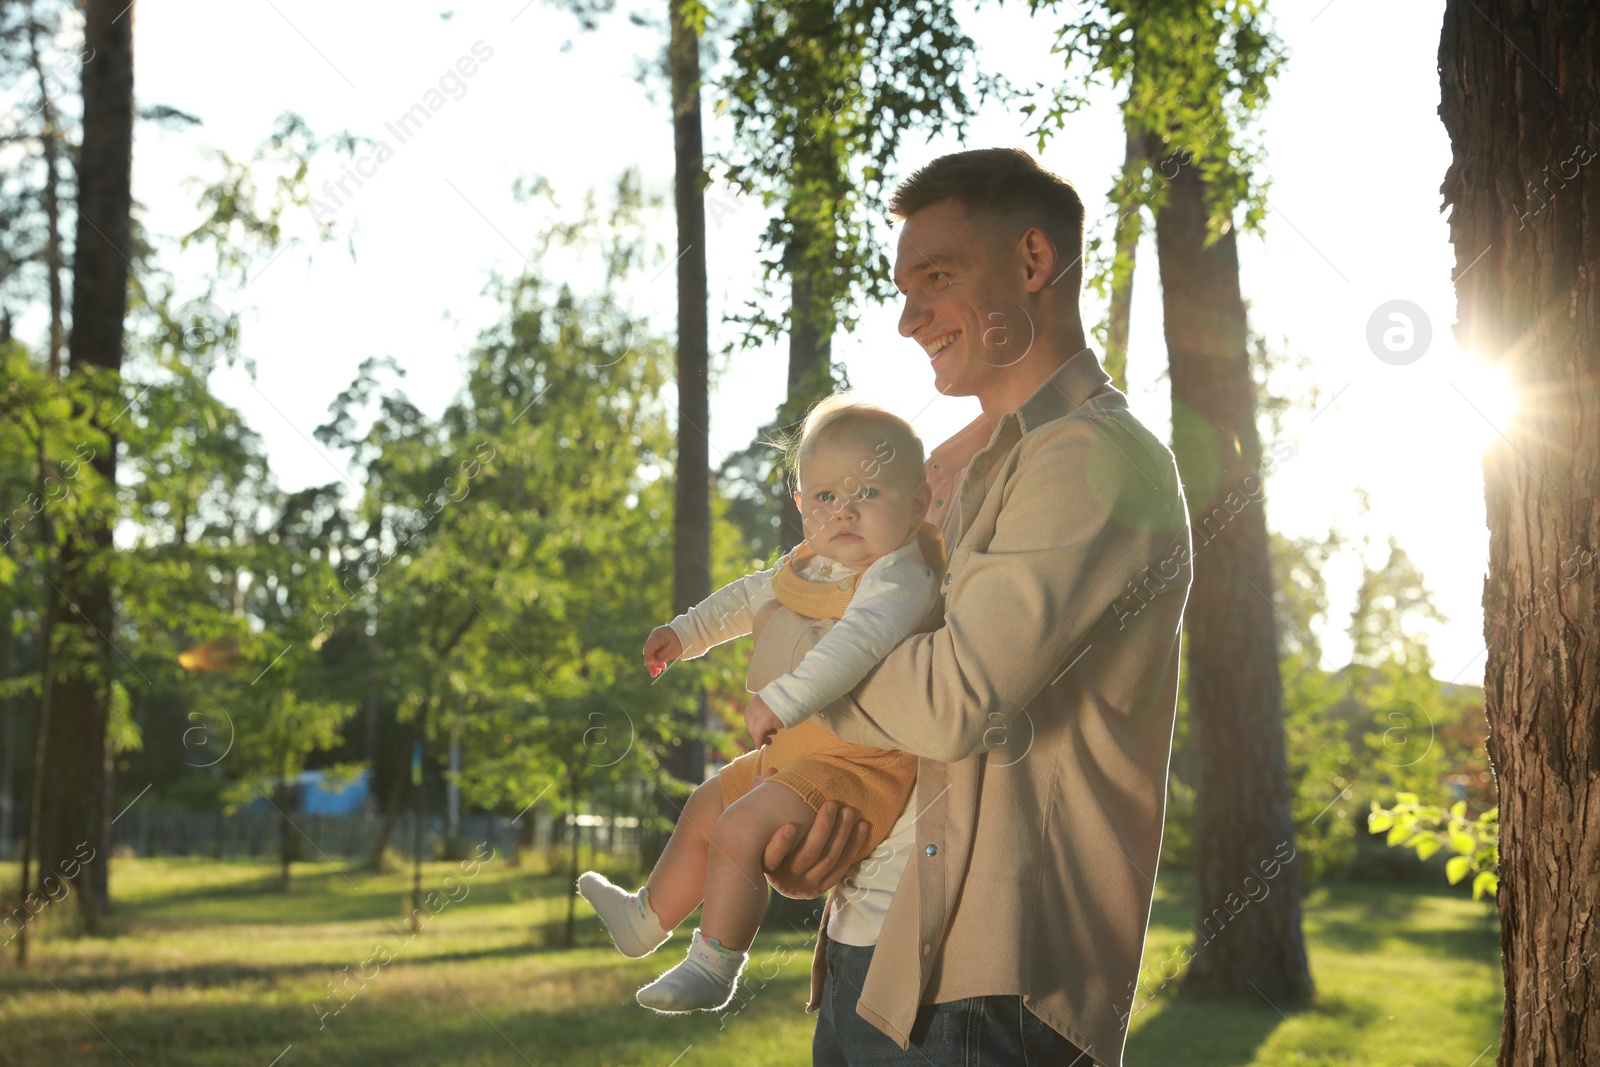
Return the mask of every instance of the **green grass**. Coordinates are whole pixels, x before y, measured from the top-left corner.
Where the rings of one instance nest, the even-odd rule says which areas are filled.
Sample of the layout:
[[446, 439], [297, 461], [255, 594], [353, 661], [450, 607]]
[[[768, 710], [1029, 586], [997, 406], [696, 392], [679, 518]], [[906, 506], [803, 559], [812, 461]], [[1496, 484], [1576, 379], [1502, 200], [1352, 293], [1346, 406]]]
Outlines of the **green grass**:
[[[684, 940], [676, 936], [663, 956], [629, 962], [611, 948], [592, 913], [579, 917], [576, 949], [552, 948], [565, 913], [567, 880], [530, 864], [519, 870], [497, 860], [451, 889], [451, 901], [409, 942], [400, 921], [409, 874], [340, 873], [327, 864], [299, 864], [294, 893], [276, 892], [272, 865], [172, 859], [123, 860], [112, 870], [117, 913], [105, 937], [67, 937], [64, 904], [47, 910], [28, 970], [0, 962], [0, 1066], [135, 1065], [139, 1067], [280, 1066], [516, 1065], [746, 1067], [808, 1064], [814, 1017], [803, 1014], [811, 946], [800, 934], [761, 935], [735, 1013], [667, 1019], [647, 1014], [632, 1001], [633, 991], [677, 958]], [[1178, 996], [1175, 982], [1160, 989], [1135, 1016], [1126, 1059], [1130, 1067], [1233, 1067], [1314, 1064], [1371, 1067], [1465, 1067], [1497, 1036], [1501, 1002], [1493, 910], [1450, 892], [1337, 884], [1317, 890], [1304, 903], [1317, 996], [1314, 1007], [1285, 1017], [1263, 1000], [1207, 1001]], [[1147, 990], [1158, 987], [1160, 961], [1191, 938], [1187, 886], [1164, 875], [1146, 954]], [[440, 890], [455, 864], [427, 866], [424, 889]], [[326, 984], [344, 978], [346, 966], [369, 980], [349, 979], [341, 1006]], [[393, 960], [361, 965], [386, 945]]]

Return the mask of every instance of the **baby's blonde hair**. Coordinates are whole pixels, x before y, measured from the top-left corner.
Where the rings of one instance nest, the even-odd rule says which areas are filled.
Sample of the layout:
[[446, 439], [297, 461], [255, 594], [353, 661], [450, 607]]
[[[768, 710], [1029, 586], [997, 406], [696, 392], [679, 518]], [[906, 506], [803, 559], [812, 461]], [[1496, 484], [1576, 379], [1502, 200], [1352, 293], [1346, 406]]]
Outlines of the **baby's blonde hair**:
[[923, 442], [909, 422], [880, 406], [857, 398], [854, 393], [847, 391], [826, 396], [810, 409], [798, 433], [781, 442], [786, 454], [786, 466], [797, 488], [801, 469], [817, 440], [825, 436], [848, 434], [857, 441], [873, 448], [874, 458], [862, 475], [873, 477], [881, 470], [914, 486], [925, 479], [925, 459]]

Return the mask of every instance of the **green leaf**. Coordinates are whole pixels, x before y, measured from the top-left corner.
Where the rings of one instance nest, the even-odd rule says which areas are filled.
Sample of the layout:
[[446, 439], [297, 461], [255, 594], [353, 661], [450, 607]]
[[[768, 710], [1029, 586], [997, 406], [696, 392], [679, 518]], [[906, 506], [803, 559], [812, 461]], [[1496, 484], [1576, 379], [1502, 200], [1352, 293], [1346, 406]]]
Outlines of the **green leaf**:
[[1437, 837], [1430, 836], [1416, 843], [1416, 851], [1419, 859], [1426, 860], [1439, 851], [1442, 846]]
[[1471, 858], [1467, 856], [1457, 856], [1451, 858], [1447, 864], [1446, 871], [1448, 879], [1451, 884], [1459, 883], [1471, 870], [1472, 864]]
[[1396, 825], [1389, 830], [1386, 840], [1386, 844], [1391, 847], [1400, 843], [1408, 837], [1411, 831], [1409, 827], [1404, 825]]
[[1451, 815], [1457, 819], [1465, 819], [1466, 801], [1461, 799], [1451, 806], [1450, 811]]
[[1462, 831], [1456, 830], [1449, 833], [1449, 841], [1451, 848], [1464, 856], [1471, 856], [1476, 850], [1477, 842], [1473, 836]]
[[1489, 871], [1482, 871], [1475, 877], [1473, 884], [1473, 896], [1474, 900], [1480, 899], [1481, 895], [1486, 892], [1491, 895], [1497, 895], [1498, 885], [1498, 878], [1496, 873]]
[[1369, 833], [1380, 833], [1390, 829], [1394, 824], [1394, 816], [1387, 812], [1375, 812], [1369, 815]]
[[1417, 794], [1408, 792], [1397, 792], [1396, 796], [1398, 804], [1404, 804], [1415, 805], [1419, 804], [1419, 798]]

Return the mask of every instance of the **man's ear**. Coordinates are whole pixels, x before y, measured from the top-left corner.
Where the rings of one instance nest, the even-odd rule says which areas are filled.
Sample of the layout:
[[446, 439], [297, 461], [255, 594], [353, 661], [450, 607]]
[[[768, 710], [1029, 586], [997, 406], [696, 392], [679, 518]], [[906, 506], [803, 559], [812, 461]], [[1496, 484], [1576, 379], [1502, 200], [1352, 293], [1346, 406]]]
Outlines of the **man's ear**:
[[1032, 293], [1040, 292], [1049, 285], [1057, 269], [1055, 247], [1039, 227], [1031, 227], [1021, 236], [1021, 247], [1027, 290]]

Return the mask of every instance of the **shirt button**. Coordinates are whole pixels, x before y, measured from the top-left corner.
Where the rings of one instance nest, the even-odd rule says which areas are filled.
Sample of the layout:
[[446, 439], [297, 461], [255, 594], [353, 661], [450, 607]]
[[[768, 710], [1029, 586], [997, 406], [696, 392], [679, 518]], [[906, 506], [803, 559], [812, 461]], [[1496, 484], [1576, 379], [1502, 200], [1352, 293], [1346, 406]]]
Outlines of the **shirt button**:
[[939, 499], [936, 503], [936, 507], [943, 507], [945, 502], [943, 499]]
[[922, 950], [922, 954], [925, 958], [931, 954], [931, 944], [924, 944]]
[[947, 573], [944, 580], [944, 584], [948, 586], [952, 583], [953, 579], [953, 575], [951, 573]]
[[932, 469], [936, 471], [940, 469], [940, 463], [934, 462], [932, 465]]
[[938, 852], [938, 845], [929, 843], [925, 848], [925, 854], [930, 857], [936, 856]]

